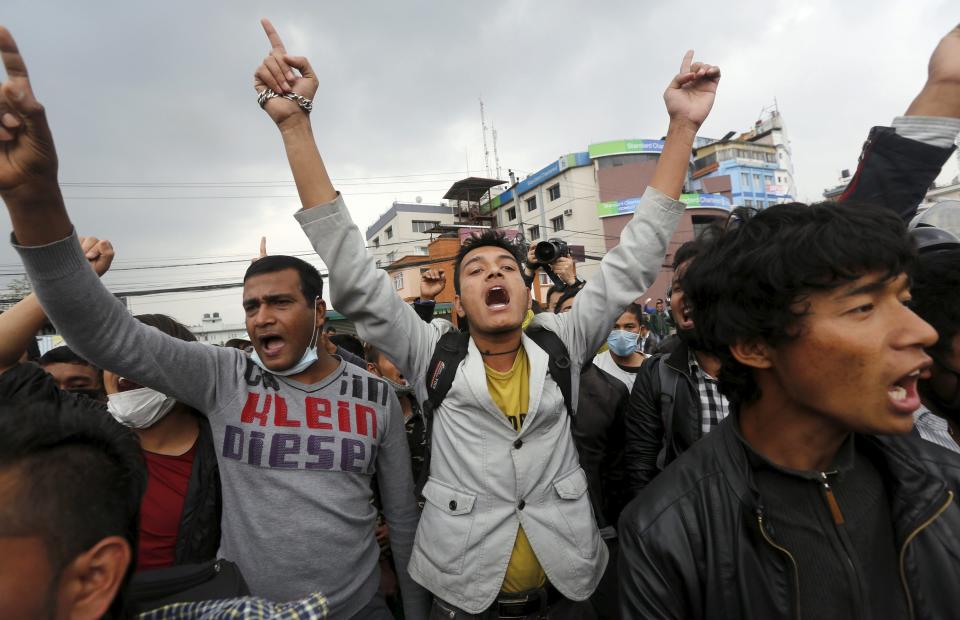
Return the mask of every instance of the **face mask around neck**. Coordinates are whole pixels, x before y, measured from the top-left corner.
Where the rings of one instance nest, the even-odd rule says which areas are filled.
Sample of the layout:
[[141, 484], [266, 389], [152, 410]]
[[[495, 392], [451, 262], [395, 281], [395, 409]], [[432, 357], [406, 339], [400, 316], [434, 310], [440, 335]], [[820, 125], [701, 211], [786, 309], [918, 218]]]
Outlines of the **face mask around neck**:
[[176, 404], [176, 400], [150, 388], [143, 387], [109, 395], [108, 398], [107, 409], [115, 419], [126, 426], [135, 429], [146, 429], [160, 421]]

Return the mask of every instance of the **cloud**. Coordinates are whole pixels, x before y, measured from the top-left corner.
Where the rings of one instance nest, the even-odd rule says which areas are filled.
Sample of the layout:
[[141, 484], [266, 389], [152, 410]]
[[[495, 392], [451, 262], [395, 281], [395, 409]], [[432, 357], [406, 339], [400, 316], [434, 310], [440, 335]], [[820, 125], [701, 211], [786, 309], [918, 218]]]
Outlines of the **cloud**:
[[[660, 96], [687, 48], [725, 71], [717, 104], [702, 133], [715, 136], [748, 128], [775, 97], [790, 131], [801, 198], [815, 201], [842, 168], [853, 168], [867, 130], [901, 112], [923, 83], [927, 56], [958, 14], [945, 0], [832, 1], [749, 0], [730, 3], [627, 1], [592, 3], [559, 0], [555, 2], [391, 2], [287, 3], [269, 6], [269, 15], [292, 53], [309, 57], [322, 82], [311, 122], [321, 150], [362, 230], [395, 200], [438, 200], [453, 178], [483, 169], [478, 97], [485, 99], [488, 122], [498, 130], [500, 166], [529, 174], [562, 154], [585, 149], [588, 143], [618, 138], [663, 136], [667, 123]], [[17, 38], [52, 123], [60, 153], [62, 182], [109, 184], [65, 187], [71, 215], [80, 230], [112, 238], [121, 250], [118, 266], [169, 261], [176, 257], [235, 257], [255, 252], [260, 234], [268, 234], [272, 251], [304, 251], [310, 248], [290, 215], [299, 207], [284, 156], [278, 133], [255, 103], [251, 74], [268, 50], [260, 25], [263, 3], [80, 3], [9, 0], [2, 18]], [[238, 277], [243, 265], [113, 273], [110, 285], [206, 282]], [[222, 293], [217, 297], [137, 301], [187, 322], [199, 321], [200, 306], [239, 321], [239, 296]], [[16, 267], [17, 255], [3, 246], [0, 264], [7, 272]], [[177, 183], [158, 187], [116, 185]]]

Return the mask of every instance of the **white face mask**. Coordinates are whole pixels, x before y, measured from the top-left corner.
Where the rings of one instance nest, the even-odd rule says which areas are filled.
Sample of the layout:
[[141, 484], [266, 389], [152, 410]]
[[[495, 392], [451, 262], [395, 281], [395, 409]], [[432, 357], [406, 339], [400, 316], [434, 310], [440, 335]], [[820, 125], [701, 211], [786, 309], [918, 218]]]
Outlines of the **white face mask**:
[[176, 405], [176, 400], [150, 388], [144, 387], [108, 395], [107, 409], [118, 422], [135, 429], [145, 429], [151, 427], [166, 415]]

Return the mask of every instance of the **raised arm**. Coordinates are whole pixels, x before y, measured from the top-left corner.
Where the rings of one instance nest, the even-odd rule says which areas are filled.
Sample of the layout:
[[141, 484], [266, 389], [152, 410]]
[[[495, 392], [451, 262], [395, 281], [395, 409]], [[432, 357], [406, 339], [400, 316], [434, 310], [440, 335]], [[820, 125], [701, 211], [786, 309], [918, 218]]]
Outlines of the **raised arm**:
[[533, 320], [560, 334], [572, 356], [581, 362], [589, 358], [605, 340], [616, 318], [627, 305], [639, 297], [652, 285], [660, 270], [669, 242], [682, 215], [684, 206], [678, 199], [687, 173], [694, 137], [711, 110], [720, 76], [720, 68], [694, 61], [691, 50], [683, 58], [680, 71], [669, 84], [663, 96], [670, 120], [665, 144], [652, 179], [633, 217], [621, 234], [619, 244], [605, 255], [597, 272], [593, 274], [576, 300], [570, 312], [562, 315], [539, 315]]
[[449, 323], [437, 321], [429, 325], [421, 320], [413, 309], [397, 295], [387, 274], [378, 269], [366, 249], [363, 237], [331, 182], [317, 148], [305, 103], [292, 100], [300, 97], [312, 100], [318, 89], [318, 80], [307, 59], [288, 55], [278, 34], [268, 20], [262, 21], [271, 45], [271, 51], [255, 73], [255, 87], [263, 101], [265, 88], [282, 96], [266, 98], [264, 108], [280, 131], [303, 208], [296, 216], [318, 254], [329, 270], [330, 294], [333, 307], [354, 322], [360, 336], [385, 353], [412, 382], [422, 387], [422, 376], [441, 330], [449, 327]]
[[939, 42], [931, 57], [928, 66], [928, 77], [922, 89], [903, 115], [895, 119], [892, 127], [872, 127], [862, 151], [856, 172], [839, 200], [847, 202], [883, 205], [895, 211], [906, 223], [911, 220], [929, 188], [954, 151], [954, 143], [960, 130], [960, 27], [956, 27]]
[[[0, 316], [0, 373], [16, 365], [31, 341], [46, 322], [47, 318], [36, 295], [31, 293]], [[98, 275], [102, 276], [112, 262], [114, 254], [112, 246], [109, 241], [89, 238], [80, 238], [81, 247]]]
[[50, 318], [77, 354], [99, 366], [170, 395], [204, 412], [211, 406], [220, 362], [235, 366], [237, 351], [226, 352], [169, 337], [137, 321], [102, 285], [95, 270], [107, 257], [103, 251], [83, 248], [75, 235], [64, 205], [57, 178], [57, 155], [43, 108], [32, 92], [25, 64], [10, 33], [0, 26], [0, 50], [8, 79], [0, 87], [0, 194], [10, 214], [18, 249], [39, 300]]

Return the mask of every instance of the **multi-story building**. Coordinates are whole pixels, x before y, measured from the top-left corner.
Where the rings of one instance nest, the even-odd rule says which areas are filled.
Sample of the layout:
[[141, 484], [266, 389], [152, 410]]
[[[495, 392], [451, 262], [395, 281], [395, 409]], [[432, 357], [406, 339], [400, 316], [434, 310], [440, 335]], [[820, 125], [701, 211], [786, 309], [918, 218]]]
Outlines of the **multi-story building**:
[[733, 205], [764, 208], [773, 204], [794, 201], [797, 194], [792, 161], [792, 155], [783, 119], [775, 108], [769, 116], [758, 121], [753, 129], [740, 135], [734, 139], [722, 139], [718, 140], [698, 139], [691, 179], [691, 187], [694, 191], [720, 194], [728, 198]]
[[229, 340], [237, 338], [244, 339], [249, 339], [245, 324], [225, 324], [222, 319], [219, 312], [204, 313], [200, 325], [189, 326], [188, 329], [196, 336], [198, 341], [215, 345], [222, 345]]
[[424, 232], [442, 224], [453, 224], [454, 220], [453, 208], [445, 204], [410, 203], [394, 202], [389, 210], [380, 216], [374, 224], [367, 228], [366, 235], [367, 244], [380, 265], [389, 265], [399, 258], [408, 255], [417, 255], [426, 256], [428, 252], [427, 247], [432, 237]]
[[[663, 147], [663, 140], [630, 139], [591, 144], [586, 151], [565, 155], [519, 182], [516, 186], [495, 197], [484, 208], [495, 213], [497, 227], [521, 230], [526, 240], [532, 243], [549, 238], [560, 238], [572, 246], [582, 246], [585, 260], [577, 264], [578, 274], [588, 281], [598, 267], [601, 257], [619, 242], [620, 233], [629, 221], [652, 176]], [[711, 220], [727, 215], [729, 200], [721, 195], [684, 194], [683, 199], [690, 206], [672, 240], [660, 275], [647, 294], [653, 298], [664, 297], [672, 276], [669, 266], [672, 254], [679, 245], [691, 238]], [[550, 282], [543, 273], [534, 289], [535, 298], [542, 301]]]

